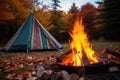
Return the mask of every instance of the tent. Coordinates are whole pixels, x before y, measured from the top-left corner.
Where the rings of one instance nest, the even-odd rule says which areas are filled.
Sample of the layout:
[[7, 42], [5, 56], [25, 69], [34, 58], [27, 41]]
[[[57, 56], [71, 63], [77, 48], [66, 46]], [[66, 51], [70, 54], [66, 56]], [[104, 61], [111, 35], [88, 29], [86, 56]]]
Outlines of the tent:
[[62, 48], [61, 44], [45, 29], [42, 25], [34, 16], [32, 12], [30, 12], [28, 19], [27, 19], [23, 25], [22, 25], [11, 39], [5, 46], [3, 50], [6, 51], [25, 51], [40, 50], [58, 50]]

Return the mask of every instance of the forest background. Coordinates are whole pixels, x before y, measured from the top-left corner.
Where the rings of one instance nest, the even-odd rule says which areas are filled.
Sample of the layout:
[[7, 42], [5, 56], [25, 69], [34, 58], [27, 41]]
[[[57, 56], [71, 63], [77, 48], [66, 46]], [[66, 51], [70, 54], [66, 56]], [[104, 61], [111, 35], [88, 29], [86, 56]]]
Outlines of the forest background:
[[120, 1], [119, 0], [113, 1], [115, 0], [108, 0], [96, 1], [96, 4], [98, 4], [98, 7], [96, 7], [92, 4], [91, 3], [87, 3], [80, 8], [77, 7], [75, 3], [71, 4], [71, 8], [66, 12], [58, 9], [62, 7], [60, 4], [60, 0], [50, 0], [52, 1], [51, 5], [44, 4], [42, 1], [38, 0], [0, 0], [0, 45], [4, 45], [7, 41], [11, 40], [10, 39], [25, 21], [27, 18], [31, 10], [33, 10], [33, 14], [48, 31], [61, 43], [65, 43], [70, 41], [71, 39], [69, 33], [73, 28], [74, 22], [76, 19], [78, 17], [83, 19], [83, 23], [85, 27], [85, 32], [87, 33], [89, 40], [99, 40], [106, 41], [104, 40], [111, 41], [120, 41], [120, 36], [119, 38], [120, 30], [120, 10], [119, 5]]

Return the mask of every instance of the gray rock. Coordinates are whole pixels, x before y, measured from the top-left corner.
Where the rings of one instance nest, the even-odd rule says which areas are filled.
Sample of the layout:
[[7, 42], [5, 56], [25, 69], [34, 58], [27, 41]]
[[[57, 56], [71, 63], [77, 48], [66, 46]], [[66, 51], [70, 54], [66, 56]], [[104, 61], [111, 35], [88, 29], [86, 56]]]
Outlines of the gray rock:
[[43, 66], [37, 66], [36, 70], [38, 71], [36, 73], [37, 77], [41, 77], [43, 74], [45, 70]]

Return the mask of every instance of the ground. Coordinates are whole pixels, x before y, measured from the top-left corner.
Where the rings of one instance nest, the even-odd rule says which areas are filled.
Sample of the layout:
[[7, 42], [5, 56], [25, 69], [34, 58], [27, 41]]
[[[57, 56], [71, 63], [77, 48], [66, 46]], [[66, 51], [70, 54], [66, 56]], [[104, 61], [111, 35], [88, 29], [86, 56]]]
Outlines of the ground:
[[[18, 78], [18, 74], [21, 75], [21, 74], [25, 76], [27, 74], [32, 71], [31, 69], [35, 66], [43, 63], [44, 62], [51, 63], [55, 63], [56, 59], [56, 57], [57, 57], [62, 54], [68, 51], [69, 49], [70, 51], [69, 44], [63, 44], [63, 49], [62, 49], [58, 51], [48, 51], [38, 52], [40, 51], [34, 52], [28, 52], [30, 53], [22, 52], [18, 52], [12, 53], [8, 52], [10, 53], [0, 51], [0, 79], [3, 80], [7, 77], [10, 78], [8, 77], [13, 78], [11, 77], [17, 75]], [[92, 42], [92, 46], [95, 51], [99, 53], [102, 52], [103, 49], [108, 48], [112, 50], [120, 52], [120, 42]]]

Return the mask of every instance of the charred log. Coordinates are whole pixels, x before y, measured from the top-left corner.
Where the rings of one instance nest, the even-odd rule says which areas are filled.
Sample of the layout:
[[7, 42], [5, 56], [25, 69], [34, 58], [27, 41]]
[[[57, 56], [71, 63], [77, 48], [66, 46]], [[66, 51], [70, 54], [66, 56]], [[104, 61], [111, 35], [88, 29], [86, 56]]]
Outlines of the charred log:
[[60, 62], [61, 63], [64, 57], [72, 52], [72, 49], [70, 50], [56, 58], [57, 62]]
[[109, 61], [112, 62], [119, 64], [120, 64], [120, 53], [119, 53], [115, 51], [113, 51], [109, 49], [104, 49], [102, 53], [108, 56]]
[[117, 52], [106, 48], [106, 49], [103, 50], [104, 55], [105, 54], [109, 54], [114, 56], [118, 58], [120, 58], [120, 53]]

